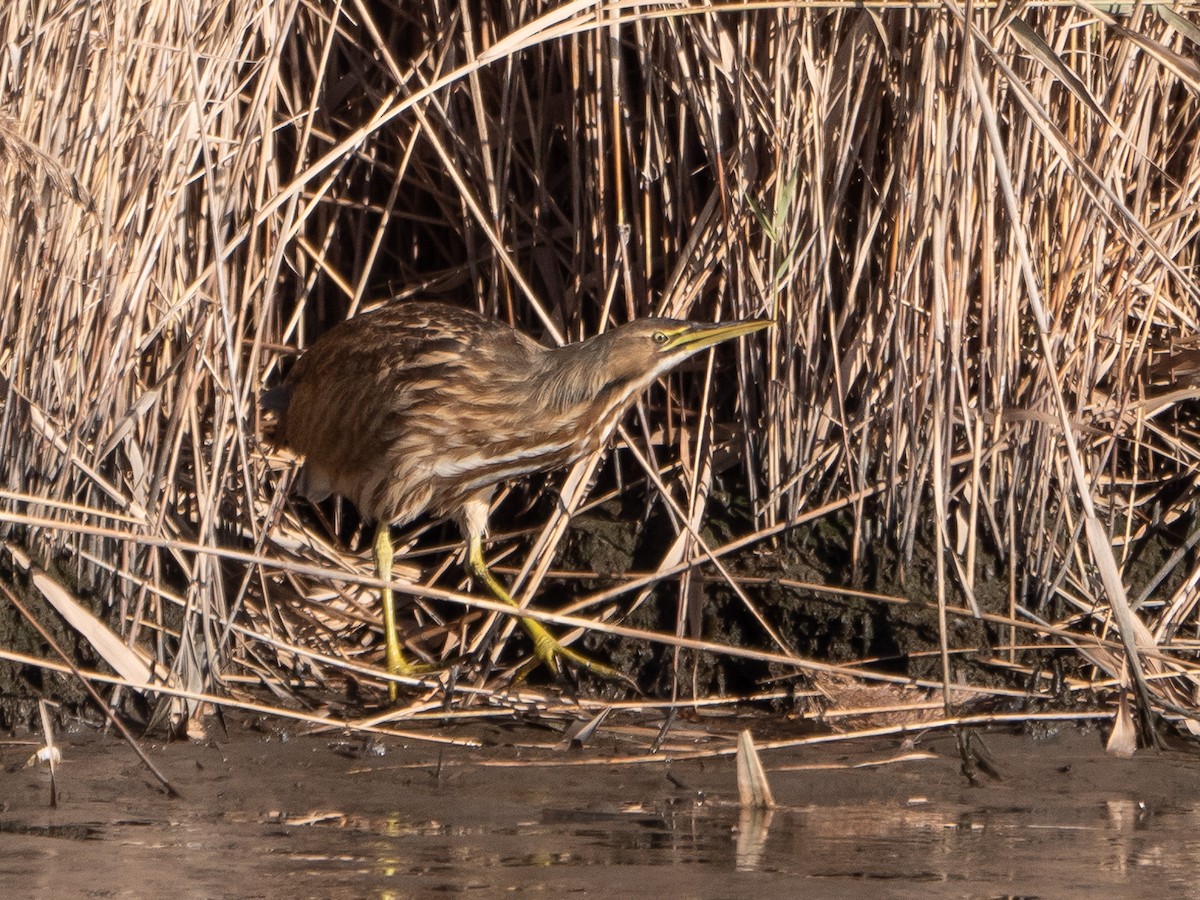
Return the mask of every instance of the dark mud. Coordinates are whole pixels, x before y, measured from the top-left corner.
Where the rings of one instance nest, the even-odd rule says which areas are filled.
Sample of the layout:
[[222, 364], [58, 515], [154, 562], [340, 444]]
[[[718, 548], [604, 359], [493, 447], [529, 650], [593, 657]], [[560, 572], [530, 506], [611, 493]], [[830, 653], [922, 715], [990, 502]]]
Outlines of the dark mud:
[[731, 758], [617, 765], [606, 760], [618, 745], [601, 731], [589, 749], [569, 750], [545, 729], [480, 726], [449, 733], [486, 744], [475, 750], [388, 739], [369, 743], [339, 735], [257, 730], [242, 722], [211, 744], [145, 744], [152, 759], [183, 794], [169, 799], [122, 741], [86, 731], [64, 737], [57, 808], [49, 808], [49, 777], [44, 769], [22, 767], [37, 742], [0, 744], [6, 771], [0, 776], [0, 888], [7, 897], [415, 897], [473, 895], [724, 897], [943, 897], [1200, 896], [1200, 756], [1187, 750], [1142, 751], [1129, 761], [1107, 757], [1099, 734], [1067, 728], [1046, 738], [994, 733], [982, 735], [1000, 776], [973, 786], [962, 776], [953, 738], [939, 735], [917, 745], [934, 757], [865, 768], [847, 768], [902, 754], [896, 742], [819, 746], [763, 753], [779, 809], [760, 817], [740, 815]]

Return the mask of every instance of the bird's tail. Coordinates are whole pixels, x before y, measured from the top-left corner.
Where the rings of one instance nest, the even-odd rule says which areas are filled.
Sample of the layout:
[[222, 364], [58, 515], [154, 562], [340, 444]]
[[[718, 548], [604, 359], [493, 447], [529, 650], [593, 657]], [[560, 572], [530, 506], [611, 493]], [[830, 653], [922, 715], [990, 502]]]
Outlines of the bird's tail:
[[282, 446], [285, 434], [284, 423], [292, 392], [291, 386], [284, 384], [263, 392], [259, 398], [259, 430], [264, 440], [270, 445], [277, 447]]
[[[281, 450], [290, 455], [294, 455], [294, 451], [286, 443], [286, 418], [292, 394], [292, 387], [286, 383], [261, 393], [259, 400], [259, 430], [265, 442], [275, 450]], [[332, 486], [326, 473], [309, 465], [301, 465], [291, 484], [291, 492], [304, 496], [315, 503], [325, 499], [332, 493]]]

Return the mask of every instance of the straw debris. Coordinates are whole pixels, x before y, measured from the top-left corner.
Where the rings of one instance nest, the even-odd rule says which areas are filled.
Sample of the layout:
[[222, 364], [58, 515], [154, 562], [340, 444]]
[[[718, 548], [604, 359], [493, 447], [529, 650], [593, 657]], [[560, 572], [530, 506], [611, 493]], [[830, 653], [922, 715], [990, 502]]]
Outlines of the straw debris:
[[[702, 320], [770, 314], [778, 327], [658, 384], [625, 424], [619, 449], [544, 481], [515, 485], [498, 501], [489, 556], [538, 617], [596, 643], [652, 692], [624, 710], [749, 702], [792, 715], [837, 717], [840, 694], [854, 714], [964, 716], [963, 706], [1113, 715], [1129, 693], [1144, 744], [1162, 720], [1196, 720], [1199, 557], [1196, 553], [1200, 182], [1200, 23], [1192, 4], [769, 4], [448, 2], [189, 4], [10, 0], [0, 17], [0, 533], [0, 575], [88, 662], [93, 642], [31, 599], [25, 555], [93, 620], [154, 657], [154, 668], [194, 718], [214, 699], [268, 698], [282, 712], [338, 699], [352, 708], [383, 696], [378, 592], [354, 510], [330, 503], [316, 510], [288, 498], [289, 468], [260, 442], [255, 399], [323, 329], [389, 295], [465, 302], [556, 342], [653, 312]], [[389, 718], [564, 714], [571, 709], [552, 684], [504, 688], [526, 649], [510, 615], [465, 591], [454, 533], [427, 522], [405, 532], [406, 651], [432, 665]], [[9, 609], [1, 609], [0, 652], [45, 671], [52, 693], [81, 700]], [[847, 681], [926, 692], [866, 700]], [[26, 690], [15, 666], [0, 666], [0, 690]], [[586, 535], [571, 529], [571, 514], [591, 515]]]

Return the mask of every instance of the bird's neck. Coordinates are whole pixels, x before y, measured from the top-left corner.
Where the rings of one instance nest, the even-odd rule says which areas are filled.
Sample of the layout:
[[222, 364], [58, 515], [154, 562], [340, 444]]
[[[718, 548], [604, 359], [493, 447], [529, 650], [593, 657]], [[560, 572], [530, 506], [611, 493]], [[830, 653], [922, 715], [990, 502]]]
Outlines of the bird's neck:
[[541, 370], [533, 385], [544, 406], [551, 412], [562, 414], [594, 402], [605, 392], [619, 385], [621, 379], [615, 378], [610, 370], [608, 349], [605, 342], [596, 337], [587, 341], [561, 348], [546, 350]]
[[598, 449], [607, 439], [624, 413], [657, 373], [623, 370], [610, 351], [611, 342], [602, 335], [579, 344], [546, 351], [545, 365], [533, 388], [547, 414], [547, 424], [552, 429], [555, 422], [570, 422], [572, 432], [580, 421], [588, 422], [586, 446], [579, 446], [580, 454]]

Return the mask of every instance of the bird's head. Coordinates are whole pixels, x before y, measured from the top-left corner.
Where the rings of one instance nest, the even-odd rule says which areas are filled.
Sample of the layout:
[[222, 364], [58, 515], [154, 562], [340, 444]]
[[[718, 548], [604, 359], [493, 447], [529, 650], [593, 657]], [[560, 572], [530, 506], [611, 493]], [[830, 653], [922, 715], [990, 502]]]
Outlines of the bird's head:
[[611, 374], [633, 382], [647, 384], [692, 356], [719, 343], [772, 326], [772, 320], [765, 319], [706, 324], [663, 318], [646, 318], [636, 320], [609, 332], [608, 363]]
[[664, 318], [638, 319], [585, 341], [547, 352], [545, 379], [531, 388], [553, 407], [561, 409], [580, 403], [598, 402], [608, 409], [614, 401], [623, 407], [658, 377], [699, 352], [722, 342], [769, 327], [774, 323], [766, 319], [707, 324]]

